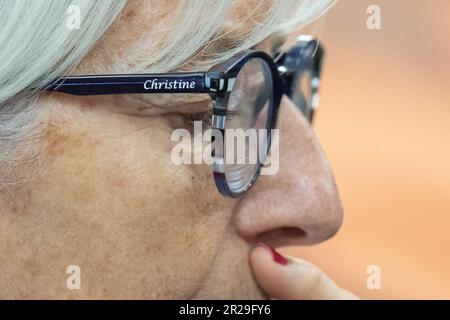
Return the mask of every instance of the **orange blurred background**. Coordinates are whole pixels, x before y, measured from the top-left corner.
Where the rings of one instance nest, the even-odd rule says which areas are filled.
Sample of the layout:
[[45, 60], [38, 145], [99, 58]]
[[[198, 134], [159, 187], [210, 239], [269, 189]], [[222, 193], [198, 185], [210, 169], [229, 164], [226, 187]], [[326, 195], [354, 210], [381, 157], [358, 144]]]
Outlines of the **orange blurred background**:
[[[353, 0], [341, 0], [329, 12], [325, 18], [314, 24], [313, 29], [323, 28], [319, 37], [327, 50], [322, 83], [320, 108], [316, 115], [314, 127], [335, 173], [345, 210], [345, 220], [341, 231], [333, 238], [322, 244], [310, 247], [288, 248], [283, 251], [315, 263], [340, 284], [363, 298], [378, 299], [450, 299], [450, 29], [448, 15], [450, 11], [450, 0], [384, 0], [379, 1]], [[369, 5], [378, 5], [381, 10], [381, 30], [370, 30], [365, 26], [369, 15], [366, 11]], [[366, 271], [371, 264], [381, 268], [381, 289], [369, 290], [366, 284], [369, 275]]]

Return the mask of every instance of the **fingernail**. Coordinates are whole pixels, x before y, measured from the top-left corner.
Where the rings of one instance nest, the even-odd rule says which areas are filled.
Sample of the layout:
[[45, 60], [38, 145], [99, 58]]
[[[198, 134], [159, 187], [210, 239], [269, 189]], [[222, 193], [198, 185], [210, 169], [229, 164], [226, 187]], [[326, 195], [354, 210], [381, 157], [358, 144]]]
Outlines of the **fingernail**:
[[273, 248], [263, 243], [259, 243], [258, 245], [264, 248], [270, 252], [274, 261], [279, 264], [282, 265], [286, 265], [288, 264], [288, 260], [282, 255]]

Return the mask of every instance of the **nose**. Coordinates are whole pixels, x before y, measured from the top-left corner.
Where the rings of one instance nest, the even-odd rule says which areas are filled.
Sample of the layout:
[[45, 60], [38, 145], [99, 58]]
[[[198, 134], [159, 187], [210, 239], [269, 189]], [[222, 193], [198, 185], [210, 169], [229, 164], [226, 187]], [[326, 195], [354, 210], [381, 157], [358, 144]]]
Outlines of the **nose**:
[[279, 147], [279, 171], [274, 175], [261, 175], [254, 187], [243, 197], [236, 207], [234, 223], [238, 233], [249, 242], [262, 242], [276, 247], [281, 246], [311, 244], [320, 242], [327, 239], [336, 233], [342, 224], [343, 211], [336, 185], [328, 162], [308, 122], [288, 98], [284, 97], [281, 104], [278, 123], [279, 133], [279, 146], [273, 144], [273, 152]]

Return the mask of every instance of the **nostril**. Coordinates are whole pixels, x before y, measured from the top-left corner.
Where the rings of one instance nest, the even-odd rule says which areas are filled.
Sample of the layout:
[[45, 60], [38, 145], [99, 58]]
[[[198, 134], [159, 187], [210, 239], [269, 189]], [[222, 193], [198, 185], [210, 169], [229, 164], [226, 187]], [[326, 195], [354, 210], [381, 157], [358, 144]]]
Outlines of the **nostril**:
[[278, 228], [263, 232], [256, 236], [254, 240], [258, 242], [266, 243], [274, 247], [288, 246], [293, 245], [298, 245], [302, 243], [306, 235], [306, 233], [303, 229], [294, 227], [280, 227]]
[[304, 230], [300, 228], [292, 227], [281, 227], [276, 230], [277, 232], [282, 233], [286, 236], [289, 237], [296, 238], [305, 236], [306, 234]]

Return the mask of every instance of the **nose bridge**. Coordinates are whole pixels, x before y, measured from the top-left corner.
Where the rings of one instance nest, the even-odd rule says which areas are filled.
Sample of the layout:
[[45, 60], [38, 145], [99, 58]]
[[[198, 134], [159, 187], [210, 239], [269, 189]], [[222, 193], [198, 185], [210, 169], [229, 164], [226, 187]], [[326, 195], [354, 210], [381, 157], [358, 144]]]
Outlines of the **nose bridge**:
[[280, 137], [279, 149], [280, 153], [278, 174], [271, 176], [261, 176], [255, 186], [242, 201], [236, 215], [238, 229], [245, 237], [252, 237], [269, 236], [275, 234], [280, 238], [284, 238], [284, 244], [309, 244], [322, 241], [334, 235], [342, 223], [342, 208], [335, 182], [327, 161], [314, 134], [306, 120], [288, 98], [283, 98], [279, 119]]

